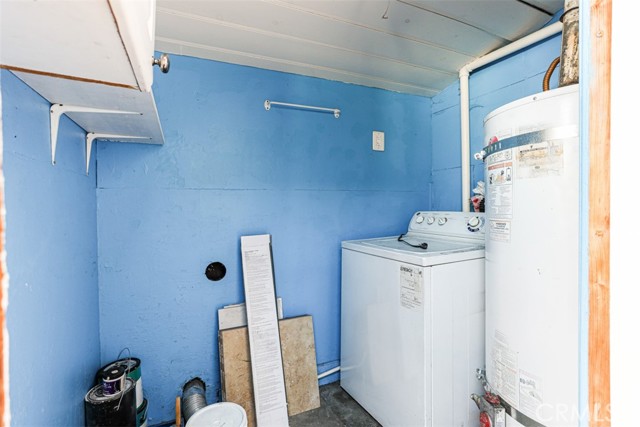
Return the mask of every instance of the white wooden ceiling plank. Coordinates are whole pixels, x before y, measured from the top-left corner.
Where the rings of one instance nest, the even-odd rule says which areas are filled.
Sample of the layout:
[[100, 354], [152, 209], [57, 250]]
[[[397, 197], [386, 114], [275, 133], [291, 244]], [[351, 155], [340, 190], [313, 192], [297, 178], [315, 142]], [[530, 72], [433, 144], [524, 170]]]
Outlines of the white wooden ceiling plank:
[[87, 0], [80, 2], [38, 1], [2, 1], [0, 19], [0, 64], [6, 67], [15, 67], [136, 87], [137, 83], [134, 76], [125, 50], [106, 0]]
[[433, 93], [456, 81], [458, 70], [464, 65], [506, 44], [511, 40], [541, 27], [564, 4], [562, 0], [269, 0], [158, 0], [158, 19], [156, 48], [205, 58], [274, 70], [312, 76], [417, 94]]
[[542, 27], [551, 19], [550, 15], [518, 1], [468, 0], [443, 1], [439, 0], [398, 0], [407, 4], [412, 5], [424, 13], [430, 12], [446, 16], [507, 40], [514, 41]]
[[161, 38], [157, 38], [156, 44], [157, 48], [165, 52], [182, 55], [259, 68], [269, 70], [290, 73], [336, 81], [389, 90], [397, 92], [430, 97], [436, 95], [441, 90], [419, 85], [412, 85], [402, 81], [392, 81], [377, 77], [359, 74], [346, 70], [339, 70], [302, 63], [295, 63], [278, 58], [250, 55], [244, 52], [217, 49], [206, 46], [192, 45], [177, 41]]
[[[416, 84], [427, 85], [432, 88], [441, 89], [457, 77], [456, 71], [444, 72], [417, 66], [413, 64], [376, 57], [352, 51], [321, 45], [315, 45], [299, 39], [288, 39], [284, 40], [277, 35], [269, 34], [260, 34], [260, 45], [255, 44], [256, 33], [247, 28], [228, 27], [172, 16], [172, 25], [163, 32], [174, 40], [217, 40], [216, 44], [225, 50], [243, 52], [258, 57], [266, 57], [277, 58], [294, 63], [305, 63], [332, 69], [349, 70], [358, 74], [370, 75], [392, 80], [401, 79], [410, 84]], [[158, 23], [164, 18], [158, 16]]]
[[270, 0], [289, 4], [309, 12], [347, 21], [355, 25], [359, 25], [374, 29], [388, 34], [423, 41], [476, 57], [481, 56], [503, 45], [506, 41], [483, 31], [440, 15], [419, 10], [407, 4], [392, 0], [345, 1], [337, 0]]
[[[224, 2], [224, 8], [218, 8], [215, 13], [210, 13], [206, 16], [202, 15], [208, 9], [198, 2], [199, 8], [190, 8], [188, 13], [162, 7], [158, 8], [158, 14], [161, 18], [159, 36], [165, 36], [165, 29], [174, 27], [176, 23], [171, 22], [171, 16], [179, 16], [214, 24], [254, 28], [266, 33], [281, 34], [290, 38], [300, 39], [354, 51], [360, 51], [370, 55], [379, 56], [427, 67], [449, 71], [456, 71], [475, 58], [471, 56], [414, 40], [395, 36], [361, 26], [354, 25], [301, 11], [294, 8], [287, 7], [281, 3], [274, 4], [263, 2], [252, 3], [252, 7], [248, 8], [241, 2]], [[206, 40], [191, 40], [203, 44], [217, 44], [215, 38]], [[264, 19], [268, 14], [277, 15], [277, 19]]]
[[555, 14], [564, 8], [564, 0], [526, 0], [526, 4], [527, 3], [535, 7], [542, 9], [551, 14]]
[[[378, 66], [374, 63], [359, 63], [355, 61], [332, 64], [327, 61], [323, 61], [322, 57], [314, 55], [316, 61], [312, 62], [307, 60], [299, 61], [284, 58], [280, 55], [276, 57], [266, 55], [262, 53], [248, 53], [243, 51], [224, 49], [217, 49], [207, 46], [189, 45], [200, 53], [209, 52], [204, 58], [220, 61], [231, 61], [227, 58], [250, 58], [250, 62], [242, 61], [232, 63], [255, 66], [261, 68], [274, 69], [267, 64], [275, 62], [290, 67], [281, 70], [287, 72], [298, 72], [293, 70], [294, 68], [308, 70], [328, 70], [345, 75], [351, 75], [366, 76], [371, 79], [384, 80], [390, 80], [420, 87], [427, 88], [431, 91], [436, 93], [458, 79], [456, 75], [448, 75], [435, 77], [413, 67], [401, 66]], [[316, 73], [301, 73], [305, 75], [320, 76]], [[176, 44], [187, 45], [182, 41], [175, 41]], [[329, 54], [326, 59], [331, 59], [334, 55]], [[180, 50], [181, 54], [185, 54], [186, 50]], [[166, 50], [166, 46], [163, 42], [163, 50]]]

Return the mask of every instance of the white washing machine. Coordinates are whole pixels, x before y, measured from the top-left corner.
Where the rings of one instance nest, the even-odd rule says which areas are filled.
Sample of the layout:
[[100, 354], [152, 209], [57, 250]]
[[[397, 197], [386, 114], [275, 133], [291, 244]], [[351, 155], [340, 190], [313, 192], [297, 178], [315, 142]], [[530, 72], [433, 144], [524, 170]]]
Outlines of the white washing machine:
[[385, 427], [452, 427], [477, 426], [480, 412], [469, 396], [473, 393], [483, 394], [482, 385], [476, 378], [475, 369], [484, 367], [484, 213], [427, 212], [413, 214], [406, 235], [342, 242], [341, 387]]

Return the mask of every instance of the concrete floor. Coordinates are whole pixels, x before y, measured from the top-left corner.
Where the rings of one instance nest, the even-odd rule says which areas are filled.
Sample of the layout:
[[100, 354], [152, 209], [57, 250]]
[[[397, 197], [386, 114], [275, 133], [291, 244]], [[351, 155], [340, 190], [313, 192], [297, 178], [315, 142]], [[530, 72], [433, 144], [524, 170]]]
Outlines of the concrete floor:
[[[340, 386], [339, 381], [324, 385], [320, 386], [319, 390], [320, 394], [321, 407], [319, 408], [307, 411], [289, 418], [289, 427], [383, 427], [370, 415], [347, 393]], [[153, 425], [152, 427], [176, 427], [175, 421]], [[180, 426], [184, 427], [184, 421]]]
[[289, 427], [381, 427], [381, 425], [372, 417], [350, 396], [340, 387], [339, 381], [320, 386], [320, 393], [321, 407], [316, 409], [299, 414], [289, 418]]

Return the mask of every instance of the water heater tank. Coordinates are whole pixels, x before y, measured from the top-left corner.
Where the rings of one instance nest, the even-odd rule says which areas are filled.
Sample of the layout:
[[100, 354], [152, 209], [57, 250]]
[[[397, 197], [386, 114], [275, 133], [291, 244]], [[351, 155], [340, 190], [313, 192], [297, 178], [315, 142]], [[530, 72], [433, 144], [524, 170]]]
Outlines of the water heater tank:
[[498, 394], [512, 419], [511, 425], [541, 425], [546, 427], [577, 426], [579, 422], [578, 395], [578, 307], [579, 155], [579, 85], [571, 85], [526, 97], [501, 107], [486, 116], [484, 126], [485, 145], [486, 291], [486, 360], [487, 379], [492, 391]]

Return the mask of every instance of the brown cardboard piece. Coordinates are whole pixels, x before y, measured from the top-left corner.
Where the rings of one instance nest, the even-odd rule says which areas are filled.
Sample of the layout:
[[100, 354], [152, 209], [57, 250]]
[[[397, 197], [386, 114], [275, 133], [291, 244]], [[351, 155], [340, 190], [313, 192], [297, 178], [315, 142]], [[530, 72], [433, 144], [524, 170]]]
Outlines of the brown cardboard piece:
[[[307, 411], [320, 407], [320, 402], [316, 362], [315, 343], [314, 339], [312, 317], [308, 315], [279, 320], [279, 325], [287, 402], [288, 417]], [[239, 404], [246, 410], [249, 427], [256, 427], [254, 399], [252, 381], [250, 354], [247, 327], [242, 327], [219, 331], [219, 347], [222, 395], [222, 400]]]

